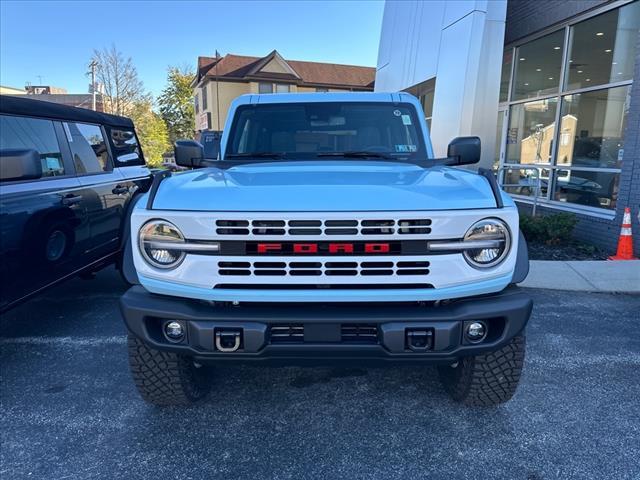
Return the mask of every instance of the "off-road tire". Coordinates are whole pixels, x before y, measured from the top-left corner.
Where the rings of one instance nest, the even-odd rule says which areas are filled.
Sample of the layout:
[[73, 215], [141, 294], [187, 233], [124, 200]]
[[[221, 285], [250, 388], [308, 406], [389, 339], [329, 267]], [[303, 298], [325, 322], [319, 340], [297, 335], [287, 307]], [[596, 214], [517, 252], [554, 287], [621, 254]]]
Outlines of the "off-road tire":
[[197, 368], [189, 357], [179, 355], [150, 348], [135, 336], [129, 333], [128, 342], [129, 363], [134, 382], [142, 398], [149, 403], [160, 406], [170, 406], [175, 405], [186, 406], [206, 396], [209, 389], [209, 379], [203, 367]]
[[447, 366], [438, 367], [440, 377], [445, 389], [454, 400], [470, 406], [493, 406], [508, 401], [514, 395], [520, 379], [523, 367], [525, 355], [525, 337], [520, 335], [513, 338], [509, 343], [498, 350], [475, 356], [462, 358], [455, 367]]

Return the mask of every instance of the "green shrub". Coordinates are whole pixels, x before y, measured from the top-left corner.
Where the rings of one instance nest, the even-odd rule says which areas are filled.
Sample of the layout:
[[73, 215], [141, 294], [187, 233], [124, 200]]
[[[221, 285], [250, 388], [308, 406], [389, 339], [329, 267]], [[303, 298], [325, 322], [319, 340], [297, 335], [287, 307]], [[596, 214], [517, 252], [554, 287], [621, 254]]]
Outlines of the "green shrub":
[[527, 241], [533, 242], [544, 243], [550, 245], [570, 242], [572, 238], [572, 234], [578, 220], [572, 213], [560, 213], [558, 214], [533, 217], [528, 215], [522, 215], [520, 218], [520, 227]]

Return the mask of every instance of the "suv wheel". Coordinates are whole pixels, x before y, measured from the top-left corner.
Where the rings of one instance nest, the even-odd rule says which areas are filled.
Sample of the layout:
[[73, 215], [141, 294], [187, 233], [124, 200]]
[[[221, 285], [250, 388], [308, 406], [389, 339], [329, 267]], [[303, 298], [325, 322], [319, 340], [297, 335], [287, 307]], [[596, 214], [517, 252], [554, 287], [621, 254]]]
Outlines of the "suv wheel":
[[135, 336], [128, 334], [128, 343], [129, 362], [134, 382], [139, 392], [145, 401], [158, 406], [181, 405], [188, 405], [206, 396], [210, 387], [205, 369], [196, 367], [191, 358], [150, 348]]
[[525, 354], [525, 337], [521, 335], [515, 337], [506, 345], [498, 350], [471, 357], [461, 358], [455, 367], [447, 366], [438, 368], [440, 377], [445, 389], [456, 401], [473, 406], [488, 406], [497, 405], [507, 401], [514, 395], [521, 376]]

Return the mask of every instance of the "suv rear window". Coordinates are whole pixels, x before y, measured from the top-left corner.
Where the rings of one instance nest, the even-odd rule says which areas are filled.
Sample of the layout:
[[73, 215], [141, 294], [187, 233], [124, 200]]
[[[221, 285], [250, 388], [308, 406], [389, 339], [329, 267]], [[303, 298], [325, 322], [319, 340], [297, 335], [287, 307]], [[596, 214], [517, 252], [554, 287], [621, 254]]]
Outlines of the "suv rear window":
[[42, 165], [42, 177], [49, 177], [65, 175], [65, 171], [61, 153], [53, 122], [49, 120], [15, 116], [0, 115], [0, 149], [26, 149], [38, 151]]
[[225, 156], [261, 153], [277, 153], [290, 158], [326, 157], [343, 152], [373, 152], [397, 158], [417, 157], [424, 158], [426, 154], [420, 127], [413, 104], [403, 104], [363, 102], [341, 103], [311, 103], [262, 104], [240, 107], [235, 115]]

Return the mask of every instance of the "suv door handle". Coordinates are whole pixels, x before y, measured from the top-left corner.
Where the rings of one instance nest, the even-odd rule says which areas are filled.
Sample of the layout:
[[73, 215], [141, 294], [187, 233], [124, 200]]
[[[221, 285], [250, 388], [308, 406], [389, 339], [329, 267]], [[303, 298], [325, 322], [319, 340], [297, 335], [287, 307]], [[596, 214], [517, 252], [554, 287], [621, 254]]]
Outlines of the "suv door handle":
[[124, 194], [129, 192], [129, 187], [127, 186], [119, 185], [115, 185], [117, 186], [113, 188], [112, 193], [118, 195]]
[[62, 205], [66, 206], [70, 206], [78, 204], [82, 201], [82, 196], [78, 195], [70, 194], [68, 194], [63, 197], [61, 201]]

